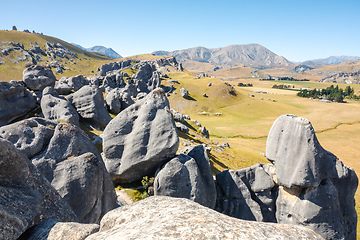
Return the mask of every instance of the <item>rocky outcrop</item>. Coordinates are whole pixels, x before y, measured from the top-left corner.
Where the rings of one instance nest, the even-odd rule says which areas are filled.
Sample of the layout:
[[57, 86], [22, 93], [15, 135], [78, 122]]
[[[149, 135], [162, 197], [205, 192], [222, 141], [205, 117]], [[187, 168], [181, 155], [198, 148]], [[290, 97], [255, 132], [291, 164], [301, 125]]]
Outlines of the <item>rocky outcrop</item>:
[[16, 239], [28, 228], [47, 219], [54, 219], [60, 221], [77, 221], [76, 216], [69, 206], [59, 195], [56, 191], [37, 169], [35, 166], [30, 163], [28, 159], [15, 148], [13, 144], [6, 140], [0, 138], [0, 196], [0, 216], [0, 239]]
[[46, 150], [32, 159], [32, 162], [69, 204], [77, 215], [80, 221], [84, 223], [97, 223], [105, 213], [113, 208], [115, 203], [115, 195], [114, 188], [109, 175], [102, 160], [100, 153], [95, 146], [82, 130], [71, 124], [60, 123], [56, 126], [54, 134]]
[[36, 102], [32, 95], [23, 85], [16, 83], [12, 84], [5, 82], [0, 82], [0, 127], [10, 122], [14, 119], [25, 114], [36, 107]]
[[55, 82], [55, 90], [60, 94], [68, 94], [72, 92], [70, 91], [74, 91], [75, 92], [81, 88], [86, 85], [90, 85], [90, 81], [82, 75], [76, 75], [78, 76], [66, 78], [68, 77], [63, 77], [58, 81]]
[[76, 92], [67, 96], [66, 99], [74, 106], [81, 118], [89, 123], [93, 127], [99, 129], [104, 129], [109, 122], [110, 122], [111, 118], [105, 106], [105, 103], [102, 92], [99, 88], [90, 86], [84, 86]]
[[254, 166], [238, 170], [227, 170], [217, 174], [216, 177], [216, 181], [218, 190], [217, 205], [216, 210], [227, 215], [246, 220], [269, 222], [276, 222], [275, 211], [275, 202], [277, 191], [277, 187], [273, 179], [273, 175], [274, 167], [270, 164], [256, 164]]
[[179, 139], [176, 130], [174, 121], [170, 112], [169, 103], [164, 93], [161, 89], [156, 89], [150, 93], [144, 98], [138, 101], [121, 112], [108, 124], [103, 133], [103, 145], [104, 161], [113, 181], [118, 182], [132, 182], [141, 179], [145, 176], [155, 172], [157, 168], [163, 164], [168, 158], [176, 153], [179, 143]]
[[0, 137], [1, 137], [13, 143], [16, 148], [23, 154], [29, 158], [31, 158], [39, 153], [45, 149], [53, 135], [56, 123], [42, 118], [30, 118], [11, 124], [4, 126], [0, 128]]
[[354, 195], [358, 184], [358, 180], [353, 169], [347, 167], [335, 156], [322, 148], [316, 137], [314, 130], [310, 122], [306, 119], [297, 117], [293, 115], [281, 115], [274, 123], [269, 133], [266, 149], [266, 156], [275, 166], [277, 182], [279, 186], [279, 192], [276, 201], [276, 218], [279, 223], [287, 223], [305, 226], [315, 231], [327, 239], [356, 239], [356, 231], [357, 215], [355, 209]]
[[99, 231], [100, 226], [97, 224], [84, 224], [73, 222], [59, 222], [52, 219], [40, 223], [32, 227], [20, 236], [18, 240], [63, 240], [67, 239], [76, 240], [84, 240], [88, 236]]
[[298, 239], [323, 239], [312, 231], [303, 227], [296, 226], [245, 221], [226, 216], [192, 201], [185, 199], [158, 196], [148, 198], [130, 205], [115, 209], [104, 216], [101, 222], [99, 232], [89, 236], [86, 240], [105, 239], [198, 239]]
[[320, 80], [320, 82], [325, 82], [338, 83], [355, 84], [359, 84], [360, 82], [360, 71], [356, 71], [358, 72], [353, 72], [349, 73], [343, 72], [337, 73], [333, 75], [326, 77]]
[[154, 196], [167, 196], [190, 199], [204, 206], [214, 209], [216, 202], [216, 190], [212, 174], [208, 157], [203, 145], [201, 145], [194, 147], [189, 147], [185, 150], [188, 155], [181, 154], [172, 159], [156, 172], [154, 186]]
[[180, 131], [184, 133], [189, 133], [189, 128], [185, 125], [179, 122], [176, 122], [176, 128]]
[[189, 93], [187, 89], [183, 88], [181, 88], [180, 91], [182, 97], [184, 98], [188, 98], [189, 97]]
[[51, 69], [48, 69], [38, 65], [34, 66], [32, 66], [25, 69], [23, 73], [23, 80], [25, 83], [28, 89], [38, 91], [42, 91], [46, 86], [50, 86], [54, 87], [56, 79]]
[[59, 122], [66, 122], [71, 123], [75, 125], [79, 125], [79, 116], [77, 112], [73, 106], [62, 96], [57, 93], [54, 88], [50, 87], [46, 87], [43, 91], [40, 105], [41, 105], [42, 112], [45, 118], [51, 120]]
[[130, 66], [132, 62], [140, 62], [137, 60], [123, 60], [125, 61], [113, 62], [105, 64], [102, 65], [100, 69], [99, 75], [102, 76], [106, 76], [107, 74], [111, 74], [111, 72], [120, 70]]

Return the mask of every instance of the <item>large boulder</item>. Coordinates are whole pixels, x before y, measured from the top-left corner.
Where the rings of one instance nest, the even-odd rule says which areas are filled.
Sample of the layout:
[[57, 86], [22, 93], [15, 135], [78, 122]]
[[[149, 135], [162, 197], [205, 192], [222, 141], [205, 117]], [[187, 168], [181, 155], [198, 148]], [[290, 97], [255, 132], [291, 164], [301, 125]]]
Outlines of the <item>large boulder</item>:
[[107, 95], [105, 99], [107, 105], [110, 112], [117, 114], [122, 110], [122, 95], [120, 91], [120, 89], [116, 88], [114, 89], [112, 89]]
[[203, 145], [188, 148], [188, 155], [181, 154], [172, 159], [157, 171], [154, 182], [154, 195], [167, 196], [190, 199], [204, 206], [214, 209], [216, 202], [216, 190], [214, 181], [210, 167], [209, 159], [208, 158]]
[[97, 224], [85, 224], [73, 222], [61, 222], [51, 219], [40, 223], [32, 227], [25, 232], [20, 236], [18, 240], [64, 240], [68, 239], [75, 240], [84, 240], [88, 236], [99, 231], [100, 226]]
[[108, 124], [103, 133], [103, 147], [104, 161], [113, 181], [118, 182], [132, 182], [138, 180], [147, 175], [153, 174], [159, 166], [168, 161], [169, 157], [175, 154], [179, 145], [179, 140], [174, 121], [171, 114], [168, 100], [161, 89], [156, 89], [150, 93], [144, 98], [138, 101], [121, 112]]
[[86, 85], [90, 85], [90, 81], [82, 75], [76, 75], [78, 76], [66, 78], [68, 77], [63, 77], [58, 81], [55, 82], [55, 90], [60, 94], [68, 94], [72, 92], [70, 91], [76, 91]]
[[25, 114], [36, 107], [36, 101], [31, 94], [23, 85], [19, 84], [11, 84], [7, 82], [0, 82], [0, 126], [5, 125], [10, 122], [14, 119]]
[[274, 169], [271, 164], [259, 164], [259, 163], [251, 167], [237, 170], [227, 170], [217, 174], [216, 177], [216, 181], [218, 190], [217, 205], [216, 210], [227, 215], [241, 219], [248, 220], [268, 222], [276, 222], [275, 213], [275, 203], [277, 186], [273, 180], [273, 173]]
[[280, 185], [288, 188], [297, 187], [303, 188], [310, 187], [317, 187], [323, 179], [330, 178], [341, 177], [346, 175], [348, 171], [347, 169], [336, 156], [322, 148], [315, 134], [315, 132], [309, 120], [293, 115], [283, 115], [276, 119], [270, 130], [267, 140], [266, 147], [266, 156], [269, 161], [273, 162], [276, 168], [277, 181]]
[[15, 123], [0, 127], [0, 137], [4, 138], [14, 144], [14, 145], [21, 153], [25, 155], [29, 158], [31, 158], [46, 148], [50, 140], [53, 135], [56, 123], [42, 118], [30, 118]]
[[276, 202], [276, 218], [279, 223], [286, 223], [302, 225], [312, 229], [327, 239], [356, 239], [356, 231], [357, 215], [355, 209], [354, 195], [358, 184], [358, 180], [354, 170], [346, 166], [333, 154], [323, 149], [317, 139], [313, 128], [310, 122], [306, 119], [290, 115], [281, 115], [274, 123], [270, 131], [267, 142], [266, 153], [266, 157], [275, 164], [276, 176], [279, 187], [279, 193]]
[[180, 91], [182, 97], [184, 98], [188, 98], [189, 97], [189, 93], [187, 89], [183, 88], [181, 88]]
[[92, 142], [81, 129], [74, 125], [66, 123], [61, 123], [56, 126], [54, 134], [46, 150], [32, 159], [32, 162], [51, 183], [60, 194], [69, 204], [77, 215], [80, 221], [84, 223], [95, 223], [99, 222], [102, 216], [114, 207], [116, 198], [113, 184], [103, 162], [99, 151]]
[[56, 79], [51, 69], [45, 68], [42, 66], [36, 65], [26, 68], [23, 72], [23, 81], [24, 81], [26, 85], [30, 90], [41, 91], [47, 86], [51, 86], [54, 87]]
[[75, 125], [79, 125], [79, 116], [75, 109], [70, 102], [66, 100], [63, 96], [59, 96], [55, 89], [51, 87], [46, 87], [43, 91], [40, 105], [41, 105], [42, 112], [45, 118], [51, 120], [59, 122], [61, 121], [71, 123]]
[[59, 195], [46, 179], [28, 159], [15, 148], [13, 144], [6, 140], [0, 138], [0, 217], [0, 239], [16, 239], [28, 228], [47, 219], [54, 219], [60, 221], [77, 221], [77, 217], [67, 203]]
[[85, 120], [93, 127], [99, 129], [104, 129], [106, 125], [110, 122], [111, 118], [105, 106], [105, 103], [102, 92], [99, 88], [86, 85], [84, 86], [76, 92], [67, 96], [67, 100], [70, 101], [77, 111], [80, 116]]
[[322, 239], [321, 237], [312, 231], [303, 227], [291, 225], [287, 225], [246, 221], [230, 217], [194, 202], [186, 199], [158, 196], [148, 198], [130, 205], [118, 208], [106, 214], [103, 218], [100, 225], [100, 231], [89, 236], [86, 240], [105, 239], [103, 240], [118, 239], [262, 239]]

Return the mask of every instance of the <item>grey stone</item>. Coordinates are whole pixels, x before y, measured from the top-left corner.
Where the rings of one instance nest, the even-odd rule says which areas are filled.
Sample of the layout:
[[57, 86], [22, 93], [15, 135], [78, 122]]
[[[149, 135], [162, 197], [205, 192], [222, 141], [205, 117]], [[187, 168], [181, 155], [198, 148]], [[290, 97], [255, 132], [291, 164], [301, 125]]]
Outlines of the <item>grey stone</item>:
[[23, 71], [23, 79], [28, 89], [33, 90], [42, 91], [46, 86], [50, 86], [54, 87], [56, 79], [52, 71], [51, 70], [38, 65], [34, 66], [31, 66], [27, 68]]
[[120, 71], [119, 71], [114, 74], [108, 75], [104, 78], [102, 85], [102, 87], [111, 89], [116, 88], [124, 87], [125, 85], [124, 77], [125, 78], [129, 77], [128, 74]]
[[30, 158], [36, 155], [40, 152], [45, 149], [53, 135], [56, 123], [42, 118], [30, 118], [15, 123], [0, 127], [0, 137], [1, 137], [13, 143], [16, 148], [23, 154]]
[[214, 209], [216, 202], [216, 190], [215, 185], [211, 171], [209, 160], [202, 144], [195, 147], [188, 147], [188, 155], [181, 154], [172, 159], [156, 172], [154, 184], [154, 195], [168, 196], [182, 198], [186, 198], [194, 201], [204, 206]]
[[99, 232], [89, 236], [86, 240], [105, 239], [103, 240], [118, 239], [262, 239], [301, 239], [305, 240], [314, 239], [323, 239], [311, 230], [299, 226], [254, 222], [241, 220], [224, 215], [187, 199], [175, 198], [160, 196], [148, 198], [130, 205], [115, 209], [104, 216], [101, 222]]
[[189, 128], [185, 125], [179, 122], [176, 122], [176, 128], [182, 132], [187, 133], [189, 133]]
[[199, 129], [202, 135], [203, 135], [207, 138], [209, 138], [209, 131], [204, 127], [200, 127]]
[[77, 215], [80, 221], [86, 223], [97, 223], [105, 213], [114, 207], [116, 197], [115, 196], [114, 188], [109, 175], [102, 160], [100, 153], [92, 142], [82, 130], [74, 125], [67, 123], [61, 123], [56, 126], [54, 134], [46, 150], [32, 159], [32, 162], [41, 172], [69, 204]]
[[189, 94], [188, 90], [184, 88], [182, 88], [180, 89], [181, 95], [183, 98], [188, 98]]
[[84, 240], [88, 236], [99, 231], [100, 227], [98, 224], [85, 224], [73, 222], [59, 222], [52, 219], [40, 223], [32, 227], [25, 232], [20, 236], [18, 240], [65, 240], [69, 239], [74, 240]]
[[19, 84], [15, 86], [9, 83], [5, 82], [0, 82], [0, 127], [10, 122], [16, 118], [24, 115], [28, 112], [36, 107], [36, 102], [31, 93], [23, 86]]
[[105, 106], [105, 101], [102, 92], [99, 88], [86, 85], [84, 86], [76, 92], [67, 96], [67, 100], [70, 101], [77, 111], [79, 115], [93, 127], [101, 130], [105, 128], [108, 123], [110, 122], [111, 118]]
[[181, 62], [180, 64], [179, 62], [177, 70], [179, 71], [183, 71], [183, 67]]
[[109, 111], [115, 114], [117, 114], [122, 110], [122, 106], [121, 101], [122, 97], [120, 92], [119, 89], [115, 88], [116, 89], [112, 89], [106, 96], [105, 100], [108, 107]]
[[224, 142], [220, 145], [224, 148], [230, 148], [230, 147], [229, 143], [225, 142]]
[[71, 123], [75, 125], [79, 125], [79, 116], [77, 112], [73, 106], [63, 97], [58, 95], [54, 88], [50, 87], [46, 87], [43, 91], [41, 102], [41, 106], [42, 112], [45, 118], [51, 120], [59, 122], [66, 122]]
[[182, 113], [175, 111], [177, 110], [171, 109], [172, 115], [173, 113], [174, 120], [179, 122], [183, 123], [185, 122], [183, 114], [180, 114]]
[[13, 144], [6, 140], [0, 138], [0, 203], [0, 239], [16, 239], [28, 228], [48, 219], [54, 219], [60, 221], [77, 221], [76, 216], [67, 203], [63, 200], [52, 186], [29, 160], [15, 148]]
[[269, 161], [273, 162], [276, 168], [277, 180], [280, 185], [288, 188], [297, 187], [305, 188], [308, 187], [317, 187], [323, 179], [346, 176], [349, 170], [331, 153], [323, 149], [316, 136], [313, 128], [309, 120], [291, 115], [283, 115], [276, 119], [271, 128], [267, 139], [266, 148], [266, 156]]
[[205, 92], [202, 96], [204, 97], [208, 97]]
[[247, 168], [236, 170], [227, 170], [220, 173], [216, 174], [216, 180], [218, 193], [216, 210], [229, 216], [247, 220], [269, 222], [276, 222], [275, 213], [275, 200], [277, 191], [277, 187], [274, 181], [271, 172], [273, 172], [273, 164], [257, 164]]
[[188, 115], [183, 115], [184, 119], [187, 120], [191, 120], [190, 116]]
[[171, 115], [169, 107], [169, 103], [164, 93], [161, 89], [156, 89], [150, 93], [143, 99], [130, 106], [117, 115], [106, 127], [103, 134], [103, 145], [104, 161], [113, 181], [118, 182], [131, 182], [142, 179], [142, 177], [154, 173], [158, 167], [164, 163], [170, 156], [175, 154], [179, 145], [179, 140], [174, 121]]
[[212, 83], [210, 81], [208, 85], [207, 84], [208, 87], [212, 86]]

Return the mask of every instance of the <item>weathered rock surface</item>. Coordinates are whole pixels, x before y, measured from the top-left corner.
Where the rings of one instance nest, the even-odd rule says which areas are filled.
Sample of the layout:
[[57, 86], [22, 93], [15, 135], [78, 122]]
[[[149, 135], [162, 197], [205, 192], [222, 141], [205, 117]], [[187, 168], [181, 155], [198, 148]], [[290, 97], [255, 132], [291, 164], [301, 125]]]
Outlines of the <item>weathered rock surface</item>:
[[182, 113], [175, 111], [177, 110], [171, 109], [172, 115], [173, 113], [174, 120], [179, 122], [184, 123], [185, 121], [183, 114], [180, 114]]
[[32, 90], [42, 91], [46, 86], [50, 86], [54, 87], [56, 79], [52, 71], [51, 70], [38, 65], [36, 65], [25, 69], [23, 73], [23, 80], [28, 88]]
[[41, 105], [42, 112], [45, 118], [51, 120], [60, 122], [61, 121], [71, 123], [75, 125], [79, 125], [79, 116], [77, 112], [70, 102], [66, 100], [63, 96], [59, 96], [55, 89], [51, 87], [46, 87], [43, 91], [40, 105]]
[[118, 114], [122, 109], [122, 95], [119, 89], [117, 88], [113, 89], [107, 94], [107, 95], [105, 100], [108, 107], [109, 111], [115, 114]]
[[313, 230], [327, 239], [355, 239], [357, 218], [354, 196], [358, 184], [358, 180], [353, 169], [346, 166], [335, 156], [322, 148], [316, 137], [314, 130], [310, 122], [306, 119], [300, 118], [293, 115], [281, 115], [274, 123], [268, 136], [266, 157], [275, 164], [276, 175], [277, 181], [280, 186], [278, 196], [276, 200], [276, 218], [279, 223], [290, 223], [305, 226]]
[[11, 84], [7, 82], [0, 82], [0, 127], [8, 123], [14, 119], [25, 114], [32, 109], [36, 107], [36, 102], [32, 95], [25, 87], [20, 84]]
[[11, 124], [4, 126], [0, 128], [0, 137], [1, 137], [13, 143], [16, 148], [23, 154], [29, 158], [31, 158], [46, 148], [50, 140], [53, 135], [56, 123], [42, 118], [30, 118]]
[[204, 127], [200, 127], [199, 129], [202, 135], [203, 135], [207, 138], [209, 138], [209, 131]]
[[78, 240], [84, 240], [88, 236], [99, 231], [100, 226], [97, 224], [84, 224], [73, 222], [59, 222], [51, 219], [40, 223], [27, 230], [26, 232], [22, 234], [18, 240]]
[[106, 125], [110, 122], [111, 118], [105, 107], [105, 103], [102, 92], [99, 88], [95, 87], [88, 86], [84, 86], [76, 92], [67, 96], [67, 100], [70, 101], [77, 111], [80, 116], [90, 124], [94, 127], [98, 129], [104, 129]]
[[90, 81], [87, 79], [82, 75], [76, 75], [78, 76], [66, 78], [68, 77], [62, 77], [60, 80], [55, 82], [55, 90], [60, 94], [68, 94], [72, 91], [76, 91], [86, 85], [90, 85]]
[[253, 220], [267, 222], [276, 222], [275, 213], [275, 203], [277, 188], [272, 175], [273, 168], [272, 164], [259, 164], [259, 163], [251, 167], [237, 170], [227, 170], [217, 174], [216, 179], [218, 193], [216, 210], [227, 215], [246, 220]]
[[100, 153], [95, 146], [82, 130], [74, 125], [66, 123], [61, 123], [56, 126], [54, 134], [46, 150], [32, 159], [32, 162], [51, 183], [63, 198], [67, 201], [79, 218], [80, 222], [87, 223], [95, 223], [99, 222], [102, 216], [114, 207], [116, 197], [113, 185], [101, 157]]
[[180, 131], [185, 133], [189, 133], [189, 128], [185, 125], [179, 122], [176, 122], [176, 128]]
[[47, 219], [54, 219], [60, 221], [77, 221], [76, 216], [67, 203], [61, 198], [57, 192], [29, 160], [15, 148], [13, 144], [6, 140], [0, 138], [0, 217], [0, 239], [16, 239], [28, 228]]
[[266, 157], [275, 165], [278, 184], [287, 188], [298, 187], [303, 188], [310, 187], [317, 187], [323, 179], [330, 178], [341, 178], [348, 174], [348, 170], [337, 157], [322, 148], [315, 134], [315, 132], [309, 120], [293, 115], [281, 115], [274, 123], [270, 130], [267, 141], [266, 148]]
[[93, 234], [86, 238], [87, 240], [104, 239], [191, 239], [290, 239], [322, 239], [319, 235], [308, 229], [298, 226], [245, 221], [226, 216], [192, 201], [185, 199], [158, 196], [148, 198], [130, 205], [115, 209], [104, 216], [100, 225], [100, 232]]
[[188, 90], [184, 88], [182, 88], [180, 89], [181, 95], [183, 98], [188, 98], [189, 94]]
[[176, 153], [179, 145], [179, 140], [174, 121], [169, 108], [169, 103], [164, 93], [161, 89], [156, 89], [150, 93], [143, 99], [138, 101], [121, 112], [108, 124], [103, 133], [103, 147], [104, 161], [113, 181], [118, 182], [132, 182], [140, 179], [145, 176], [155, 172], [157, 168], [163, 164], [168, 158]]
[[203, 145], [199, 145], [199, 146], [188, 148], [188, 155], [181, 154], [172, 159], [157, 171], [154, 182], [154, 195], [167, 196], [190, 199], [204, 206], [214, 209], [216, 202], [216, 190], [215, 185], [210, 167], [209, 159], [208, 158]]

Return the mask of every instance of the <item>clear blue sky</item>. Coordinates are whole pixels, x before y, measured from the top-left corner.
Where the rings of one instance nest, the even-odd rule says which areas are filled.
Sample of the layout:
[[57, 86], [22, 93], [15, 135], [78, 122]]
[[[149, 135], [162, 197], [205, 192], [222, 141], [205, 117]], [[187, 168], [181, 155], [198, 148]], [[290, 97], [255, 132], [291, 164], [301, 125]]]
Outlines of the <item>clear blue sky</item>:
[[209, 1], [186, 0], [180, 1], [132, 0], [122, 1], [76, 1], [37, 1], [19, 0], [1, 2], [0, 29], [10, 29], [15, 24], [19, 30], [29, 29], [62, 39], [68, 42], [80, 44], [85, 47], [100, 45], [112, 48], [123, 56], [148, 53], [158, 50], [174, 50], [200, 46], [210, 48], [223, 47], [228, 45], [256, 43], [261, 44], [275, 53], [293, 61], [300, 61], [337, 55], [360, 56], [360, 0], [313, 0], [293, 1], [289, 0]]

